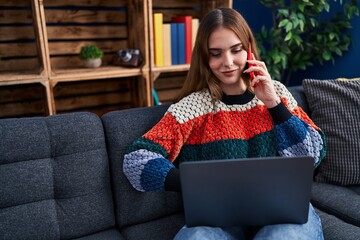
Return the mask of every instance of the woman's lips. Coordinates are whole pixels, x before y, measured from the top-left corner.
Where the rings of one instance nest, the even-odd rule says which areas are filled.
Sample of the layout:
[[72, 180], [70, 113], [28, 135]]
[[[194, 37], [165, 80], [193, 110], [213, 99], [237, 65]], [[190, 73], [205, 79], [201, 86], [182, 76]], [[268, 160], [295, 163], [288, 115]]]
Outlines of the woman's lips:
[[235, 74], [235, 72], [239, 69], [234, 69], [230, 70], [222, 71], [222, 74], [229, 76], [231, 76]]

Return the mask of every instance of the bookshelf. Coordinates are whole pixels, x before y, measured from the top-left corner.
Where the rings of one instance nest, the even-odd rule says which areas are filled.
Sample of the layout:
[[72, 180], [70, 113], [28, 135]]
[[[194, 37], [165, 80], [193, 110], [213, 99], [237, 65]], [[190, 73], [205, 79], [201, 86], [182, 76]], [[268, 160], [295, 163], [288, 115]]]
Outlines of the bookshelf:
[[[174, 84], [174, 81], [183, 82], [184, 79], [189, 68], [189, 64], [183, 64], [164, 66], [159, 67], [155, 63], [154, 28], [153, 17], [154, 13], [162, 13], [163, 17], [163, 23], [170, 23], [174, 17], [183, 16], [191, 16], [198, 19], [201, 21], [202, 16], [212, 9], [220, 7], [232, 7], [234, 1], [230, 0], [175, 0], [171, 1], [153, 0], [149, 2], [149, 21], [149, 32], [150, 76], [152, 86], [158, 93], [160, 100], [160, 102], [172, 100], [169, 96], [171, 94], [174, 98], [181, 87], [181, 84]], [[167, 79], [169, 87], [166, 89], [166, 84], [162, 78]], [[160, 84], [156, 84], [159, 78]], [[161, 86], [157, 90], [157, 85]], [[160, 97], [164, 94], [164, 98]]]
[[[39, 0], [17, 0], [0, 3], [0, 110], [0, 118], [9, 117], [47, 115], [75, 111], [91, 111], [100, 115], [108, 111], [127, 108], [153, 105], [152, 89], [158, 87], [163, 91], [160, 95], [168, 98], [181, 86], [181, 82], [189, 68], [188, 64], [159, 67], [154, 66], [153, 25], [153, 12], [158, 11], [162, 12], [166, 21], [177, 15], [190, 15], [200, 19], [209, 10], [216, 7], [232, 7], [232, 1], [214, 0], [176, 0], [172, 1], [152, 0], [53, 0], [49, 1]], [[118, 49], [135, 48], [141, 50], [143, 63], [139, 68], [130, 68], [115, 66], [111, 60]], [[82, 46], [92, 43], [102, 49], [105, 53], [102, 66], [94, 69], [85, 68], [78, 55]], [[158, 83], [154, 84], [157, 79], [167, 77]]]

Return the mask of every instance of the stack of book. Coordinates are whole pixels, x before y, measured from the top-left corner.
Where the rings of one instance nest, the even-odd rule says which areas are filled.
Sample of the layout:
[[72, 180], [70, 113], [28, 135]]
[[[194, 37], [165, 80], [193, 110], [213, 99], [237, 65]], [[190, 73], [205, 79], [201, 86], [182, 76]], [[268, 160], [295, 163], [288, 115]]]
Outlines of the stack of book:
[[154, 39], [155, 64], [157, 67], [181, 64], [190, 64], [191, 59], [192, 49], [194, 44], [199, 23], [199, 19], [195, 18], [191, 16], [178, 16], [172, 18], [171, 22], [167, 23], [163, 21], [163, 13], [154, 13], [153, 19]]

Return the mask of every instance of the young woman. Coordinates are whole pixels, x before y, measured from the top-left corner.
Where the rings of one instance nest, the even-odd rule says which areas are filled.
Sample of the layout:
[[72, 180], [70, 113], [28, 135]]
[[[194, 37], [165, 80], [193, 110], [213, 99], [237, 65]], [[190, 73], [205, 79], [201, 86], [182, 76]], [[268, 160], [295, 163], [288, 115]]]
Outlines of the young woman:
[[[287, 89], [280, 83], [271, 79], [264, 62], [257, 60], [247, 60], [247, 49], [250, 42], [254, 58], [259, 59], [253, 34], [244, 18], [235, 10], [228, 8], [219, 8], [211, 11], [202, 19], [193, 51], [189, 72], [177, 102], [171, 105], [162, 119], [148, 132], [134, 142], [125, 156], [123, 170], [133, 187], [140, 191], [180, 191], [180, 182], [177, 164], [182, 161], [191, 161], [253, 157], [308, 155], [314, 157], [316, 167], [325, 154], [325, 142], [323, 134], [298, 105]], [[311, 205], [307, 224], [284, 224], [261, 227], [253, 231], [254, 239], [323, 239], [321, 224], [319, 219]], [[180, 230], [174, 239], [240, 239], [244, 237], [244, 229], [240, 227], [228, 228], [197, 227], [189, 228], [185, 227]], [[251, 71], [256, 72], [254, 80], [249, 80]]]

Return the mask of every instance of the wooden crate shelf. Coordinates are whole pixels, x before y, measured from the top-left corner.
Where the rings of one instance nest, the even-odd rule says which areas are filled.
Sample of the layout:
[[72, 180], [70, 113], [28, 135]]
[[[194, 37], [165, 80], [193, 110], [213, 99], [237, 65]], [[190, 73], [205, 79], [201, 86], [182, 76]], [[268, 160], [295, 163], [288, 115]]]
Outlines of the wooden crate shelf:
[[[168, 73], [179, 73], [180, 75], [189, 70], [189, 64], [173, 65], [169, 66], [165, 66], [159, 67], [155, 65], [155, 57], [153, 25], [153, 13], [163, 13], [163, 23], [170, 23], [173, 17], [179, 16], [183, 16], [188, 15], [198, 19], [201, 21], [201, 18], [210, 10], [219, 7], [232, 7], [232, 0], [227, 1], [219, 0], [195, 0], [189, 1], [179, 0], [167, 1], [157, 0], [149, 1], [149, 2], [149, 21], [149, 30], [150, 58], [149, 62], [150, 62], [151, 81], [152, 85], [157, 91], [160, 101], [163, 99], [167, 101], [172, 99], [171, 95], [172, 96], [178, 93], [179, 89], [173, 90], [175, 89], [169, 88], [167, 92], [162, 89], [158, 89], [156, 84], [153, 83], [162, 75]], [[181, 85], [183, 82], [183, 78], [178, 78], [181, 79]]]

